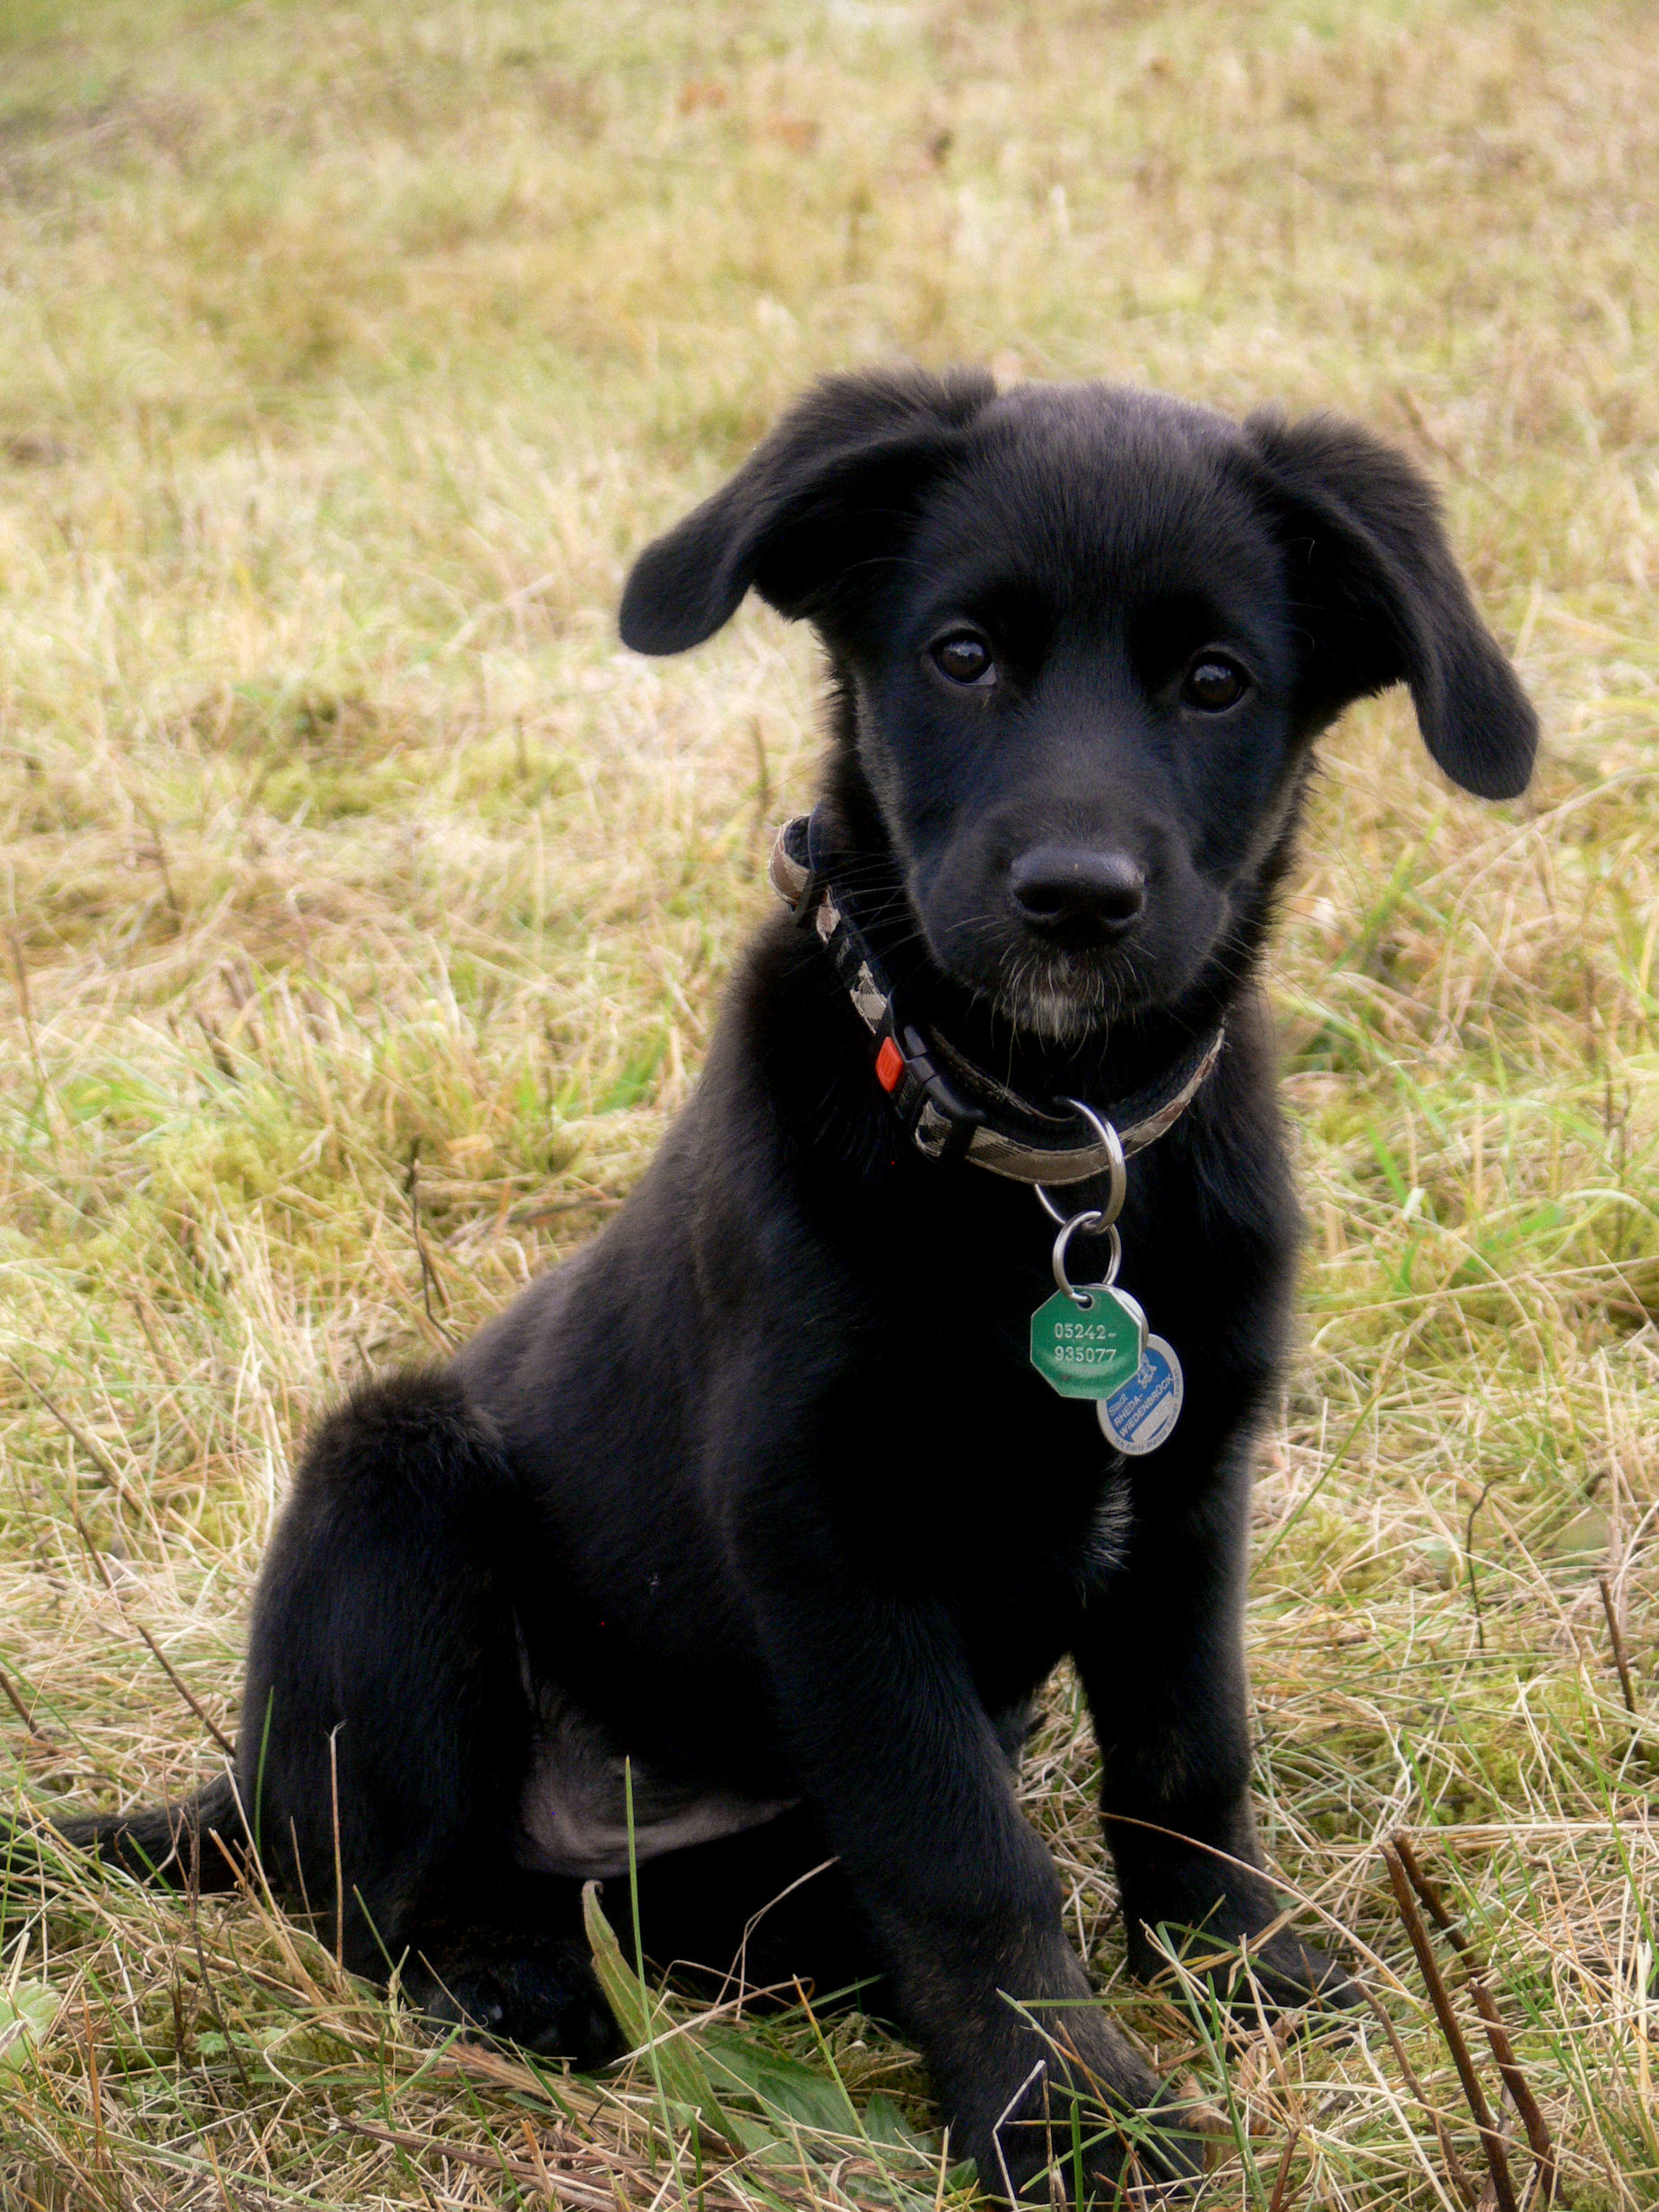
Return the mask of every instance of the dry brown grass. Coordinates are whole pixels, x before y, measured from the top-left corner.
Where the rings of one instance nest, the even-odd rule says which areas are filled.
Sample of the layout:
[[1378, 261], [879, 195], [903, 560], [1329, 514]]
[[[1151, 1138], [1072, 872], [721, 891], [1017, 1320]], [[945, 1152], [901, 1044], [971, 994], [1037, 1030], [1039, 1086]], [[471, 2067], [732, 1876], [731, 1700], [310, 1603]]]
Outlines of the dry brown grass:
[[[1655, 1981], [1655, 1046], [1659, 511], [1659, 20], [1642, 5], [1023, 4], [239, 6], [15, 0], [0, 16], [0, 902], [10, 996], [0, 995], [0, 1661], [31, 1727], [0, 1706], [13, 1803], [111, 1802], [187, 1789], [214, 1754], [136, 1631], [147, 1628], [213, 1720], [231, 1730], [247, 1586], [308, 1413], [354, 1375], [468, 1328], [617, 1201], [695, 1074], [731, 950], [760, 909], [763, 829], [811, 787], [812, 651], [760, 611], [683, 665], [620, 655], [611, 613], [627, 553], [726, 468], [806, 375], [868, 356], [996, 357], [1003, 373], [1141, 378], [1225, 404], [1342, 405], [1402, 438], [1441, 477], [1460, 548], [1547, 713], [1550, 757], [1528, 804], [1486, 812], [1437, 783], [1395, 701], [1352, 717], [1335, 741], [1274, 971], [1310, 1216], [1305, 1349], [1263, 1462], [1252, 1631], [1264, 1827], [1285, 1885], [1377, 1954], [1370, 1978], [1464, 2170], [1481, 2157], [1379, 1868], [1379, 1838], [1415, 1831], [1476, 1936], [1581, 2203], [1643, 2212], [1659, 2199]], [[439, 2054], [256, 1899], [195, 1913], [74, 1869], [61, 1902], [15, 1924], [0, 1979], [29, 2021], [0, 2052], [0, 2194], [23, 2207], [667, 2201], [934, 2201], [939, 2163], [859, 2138], [930, 2113], [912, 2061], [855, 2017], [825, 2031], [864, 2123], [847, 2113], [809, 2018], [694, 2025], [628, 2074], [596, 2086], [458, 2048]], [[1383, 2034], [1289, 2045], [1259, 2034], [1224, 2069], [1201, 2005], [1128, 1991], [1088, 1800], [1090, 1743], [1063, 1683], [1028, 1783], [1112, 2003], [1228, 2116], [1205, 2201], [1243, 2207], [1299, 2207], [1455, 2206], [1444, 2146]], [[405, 1183], [416, 1147], [433, 1309], [427, 1314]], [[1635, 1715], [1612, 1666], [1600, 1574], [1628, 1645]], [[702, 2086], [734, 2136], [772, 2139], [734, 2174]], [[658, 2078], [674, 2050], [709, 2052], [709, 2077]]]

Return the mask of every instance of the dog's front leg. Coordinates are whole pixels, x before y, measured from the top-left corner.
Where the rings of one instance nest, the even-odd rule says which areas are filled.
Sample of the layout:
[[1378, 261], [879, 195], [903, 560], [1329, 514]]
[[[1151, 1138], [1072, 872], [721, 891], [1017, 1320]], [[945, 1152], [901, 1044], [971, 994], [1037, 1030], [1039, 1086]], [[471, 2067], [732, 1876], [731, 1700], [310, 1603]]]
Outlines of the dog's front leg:
[[1140, 2054], [1090, 2000], [1089, 1980], [1062, 1927], [1060, 1884], [1047, 1850], [1016, 1807], [1007, 1760], [976, 1692], [954, 1627], [942, 1606], [849, 1589], [821, 1559], [815, 1575], [769, 1580], [758, 1609], [790, 1759], [850, 1880], [888, 1972], [897, 2010], [926, 2054], [957, 2151], [973, 2156], [987, 2189], [1019, 2190], [1055, 2156], [1064, 2161], [1063, 2187], [1073, 2172], [1073, 2114], [1079, 2093], [1087, 2173], [1110, 2193], [1132, 2168], [1126, 2146], [1138, 2142], [1138, 2171], [1148, 2177], [1195, 2171], [1193, 2142], [1166, 2130], [1153, 2136], [1128, 2115], [1158, 2101], [1160, 2085]]
[[1137, 1488], [1126, 1568], [1089, 1605], [1074, 1649], [1102, 1757], [1102, 1815], [1119, 1879], [1132, 1970], [1150, 1978], [1162, 1963], [1148, 1931], [1167, 1928], [1177, 1942], [1193, 1930], [1192, 1955], [1212, 1960], [1211, 1976], [1245, 2005], [1253, 2003], [1238, 1947], [1246, 1942], [1256, 1987], [1274, 2009], [1305, 2003], [1317, 1992], [1328, 2001], [1351, 2001], [1353, 1988], [1335, 1962], [1285, 1928], [1257, 1942], [1281, 1916], [1281, 1905], [1262, 1872], [1252, 1809], [1242, 1620], [1250, 1489], [1246, 1453], [1236, 1445], [1213, 1481], [1194, 1484], [1177, 1461]]

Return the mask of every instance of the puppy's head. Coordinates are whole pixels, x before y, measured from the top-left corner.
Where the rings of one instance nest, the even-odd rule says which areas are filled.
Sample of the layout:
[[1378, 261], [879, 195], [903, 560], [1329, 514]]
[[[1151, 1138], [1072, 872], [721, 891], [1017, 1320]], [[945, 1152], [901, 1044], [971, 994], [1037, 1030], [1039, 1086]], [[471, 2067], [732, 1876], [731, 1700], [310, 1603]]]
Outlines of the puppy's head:
[[821, 631], [850, 705], [848, 738], [934, 959], [1015, 1023], [1061, 1038], [1120, 1015], [1176, 1005], [1205, 975], [1225, 971], [1258, 926], [1314, 738], [1353, 698], [1404, 681], [1428, 750], [1455, 783], [1486, 798], [1515, 795], [1529, 779], [1537, 732], [1532, 707], [1470, 600], [1427, 481], [1394, 450], [1339, 420], [1254, 417], [1240, 428], [1211, 410], [1108, 386], [1025, 386], [999, 397], [985, 377], [898, 373], [828, 379], [798, 405], [725, 487], [639, 557], [621, 603], [622, 639], [645, 653], [679, 652], [719, 629], [750, 590]]

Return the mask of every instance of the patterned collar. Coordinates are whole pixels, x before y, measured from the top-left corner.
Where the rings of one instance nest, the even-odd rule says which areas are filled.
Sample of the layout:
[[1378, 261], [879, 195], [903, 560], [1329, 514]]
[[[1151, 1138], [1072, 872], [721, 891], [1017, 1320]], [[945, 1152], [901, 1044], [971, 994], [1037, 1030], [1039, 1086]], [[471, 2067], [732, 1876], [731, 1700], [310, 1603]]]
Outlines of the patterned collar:
[[[812, 928], [829, 954], [839, 980], [875, 1041], [873, 1076], [916, 1149], [931, 1159], [962, 1158], [1001, 1175], [1030, 1184], [1065, 1185], [1113, 1171], [1112, 1154], [1081, 1114], [1051, 1114], [1033, 1106], [970, 1062], [941, 1035], [902, 1020], [884, 967], [851, 915], [848, 899], [823, 864], [820, 815], [793, 817], [777, 833], [769, 869], [769, 880], [802, 926]], [[1095, 1111], [1116, 1132], [1125, 1158], [1157, 1141], [1178, 1119], [1216, 1065], [1225, 1041], [1225, 1024], [1193, 1045], [1157, 1083]]]

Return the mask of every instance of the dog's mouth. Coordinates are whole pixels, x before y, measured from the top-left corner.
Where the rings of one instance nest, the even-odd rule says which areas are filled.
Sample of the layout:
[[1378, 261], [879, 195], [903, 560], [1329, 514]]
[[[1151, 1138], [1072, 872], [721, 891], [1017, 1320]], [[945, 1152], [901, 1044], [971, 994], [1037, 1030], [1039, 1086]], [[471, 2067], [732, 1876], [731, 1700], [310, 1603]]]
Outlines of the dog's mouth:
[[910, 910], [936, 967], [1012, 1034], [1049, 1045], [1074, 1045], [1164, 1003], [1186, 984], [1186, 944], [1171, 936], [1157, 902], [1143, 896], [1137, 880], [1134, 913], [1123, 916], [1068, 913], [1055, 898], [1053, 915], [1038, 900], [1043, 886], [1022, 888], [1023, 913], [1009, 893], [1003, 871], [948, 864], [907, 885]]
[[1087, 936], [1080, 928], [1065, 938], [1052, 925], [1033, 925], [1009, 913], [1000, 880], [963, 885], [944, 874], [907, 885], [904, 905], [934, 967], [1014, 1039], [1070, 1049], [1171, 1006], [1187, 991], [1215, 946], [1217, 925], [1225, 921], [1225, 899], [1194, 898], [1185, 926], [1174, 926], [1161, 899], [1149, 898], [1129, 923]]
[[971, 998], [1018, 1037], [1023, 1035], [1047, 1044], [1074, 1045], [1107, 1031], [1114, 1024], [1144, 1009], [1154, 996], [1138, 962], [1123, 949], [1061, 950], [1017, 941], [966, 959], [949, 941], [934, 953], [940, 966]]
[[1047, 1045], [1073, 1047], [1123, 1024], [1140, 1021], [1177, 1003], [1216, 958], [1223, 959], [1229, 902], [1220, 895], [1192, 900], [1194, 908], [1176, 928], [1157, 906], [1150, 907], [1139, 926], [1107, 942], [1059, 944], [983, 907], [964, 915], [930, 915], [923, 900], [913, 907], [936, 965], [1012, 1035]]
[[1107, 1030], [1137, 1003], [1141, 995], [1124, 974], [1121, 959], [1107, 964], [1097, 955], [1013, 948], [1004, 957], [995, 985], [986, 993], [996, 1013], [1017, 1036], [1024, 1031], [1049, 1043], [1073, 1044]]

